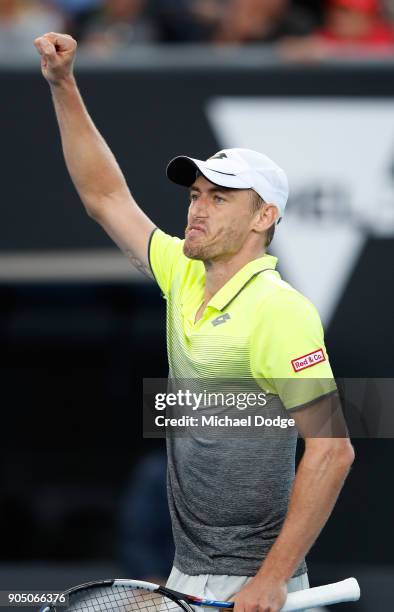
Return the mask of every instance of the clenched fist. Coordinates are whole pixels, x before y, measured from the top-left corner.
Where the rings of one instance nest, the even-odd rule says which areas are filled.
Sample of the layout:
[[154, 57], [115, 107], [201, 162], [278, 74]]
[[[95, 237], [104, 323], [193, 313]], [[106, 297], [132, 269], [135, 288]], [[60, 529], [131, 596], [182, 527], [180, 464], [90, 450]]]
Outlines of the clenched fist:
[[77, 46], [77, 42], [70, 36], [66, 34], [58, 34], [52, 32], [36, 39], [34, 43], [41, 57], [41, 66], [43, 75], [51, 85], [57, 85], [65, 79], [72, 75]]

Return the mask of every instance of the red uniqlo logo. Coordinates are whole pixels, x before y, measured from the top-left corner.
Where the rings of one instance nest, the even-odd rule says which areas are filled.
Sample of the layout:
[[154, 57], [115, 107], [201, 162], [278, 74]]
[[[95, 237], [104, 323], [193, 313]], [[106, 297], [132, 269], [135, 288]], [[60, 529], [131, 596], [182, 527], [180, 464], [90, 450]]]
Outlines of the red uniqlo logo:
[[324, 349], [320, 349], [292, 360], [291, 359], [291, 363], [295, 372], [298, 372], [302, 370], [313, 366], [317, 364], [326, 360], [323, 350]]

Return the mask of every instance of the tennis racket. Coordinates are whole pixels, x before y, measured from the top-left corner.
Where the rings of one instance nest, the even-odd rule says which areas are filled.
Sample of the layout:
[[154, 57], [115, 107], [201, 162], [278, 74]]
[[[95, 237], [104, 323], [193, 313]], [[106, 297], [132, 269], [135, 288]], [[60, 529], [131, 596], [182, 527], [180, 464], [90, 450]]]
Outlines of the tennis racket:
[[[151, 583], [141, 581], [117, 579], [83, 584], [70, 589], [64, 593], [67, 605], [53, 605], [42, 607], [39, 612], [60, 612], [64, 610], [76, 612], [107, 612], [111, 611], [138, 612], [193, 612], [192, 606], [201, 606], [230, 609], [234, 606], [233, 602], [225, 602], [203, 599], [188, 595]], [[354, 577], [340, 582], [290, 593], [282, 610], [284, 612], [292, 612], [314, 606], [327, 605], [348, 601], [357, 601], [360, 596], [359, 585]]]

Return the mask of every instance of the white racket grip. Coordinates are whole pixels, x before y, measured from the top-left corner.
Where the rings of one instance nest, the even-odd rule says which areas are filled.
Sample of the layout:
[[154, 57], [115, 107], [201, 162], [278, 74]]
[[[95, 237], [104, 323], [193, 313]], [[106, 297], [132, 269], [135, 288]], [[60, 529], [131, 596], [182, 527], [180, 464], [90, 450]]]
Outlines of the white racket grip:
[[287, 598], [285, 605], [282, 607], [281, 612], [293, 612], [317, 606], [334, 604], [349, 601], [357, 601], [360, 597], [360, 588], [356, 578], [349, 578], [339, 582], [290, 593]]

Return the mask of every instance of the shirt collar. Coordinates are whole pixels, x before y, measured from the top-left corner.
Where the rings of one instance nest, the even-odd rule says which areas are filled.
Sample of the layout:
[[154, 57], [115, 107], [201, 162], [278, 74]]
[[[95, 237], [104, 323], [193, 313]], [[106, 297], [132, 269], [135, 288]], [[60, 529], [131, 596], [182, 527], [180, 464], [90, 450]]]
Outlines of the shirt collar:
[[251, 261], [238, 271], [212, 298], [208, 305], [222, 311], [228, 306], [255, 276], [266, 270], [275, 270], [277, 262], [277, 258], [266, 254], [261, 257]]

